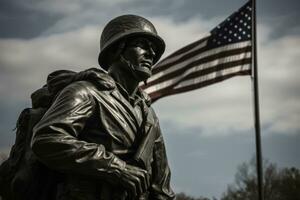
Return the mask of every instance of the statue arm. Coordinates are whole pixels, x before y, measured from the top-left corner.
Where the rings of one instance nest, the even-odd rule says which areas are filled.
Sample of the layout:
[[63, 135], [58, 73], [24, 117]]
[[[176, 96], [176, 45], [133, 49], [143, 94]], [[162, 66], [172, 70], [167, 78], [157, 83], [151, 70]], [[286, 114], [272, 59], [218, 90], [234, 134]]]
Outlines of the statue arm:
[[173, 191], [170, 186], [170, 181], [171, 173], [168, 164], [165, 146], [163, 138], [161, 132], [159, 125], [158, 127], [158, 137], [155, 141], [153, 152], [153, 156], [152, 171], [153, 172], [152, 179], [152, 183], [151, 187], [150, 192], [151, 199], [164, 200], [174, 199], [175, 195]]
[[69, 173], [77, 173], [90, 175], [94, 176], [99, 175], [103, 175], [107, 170], [115, 156], [111, 152], [107, 152], [102, 144], [89, 143], [76, 139], [84, 127], [87, 119], [93, 114], [96, 104], [94, 99], [86, 87], [87, 82], [76, 82], [66, 87], [59, 95], [40, 121], [34, 128], [33, 132], [33, 136], [31, 144], [33, 152], [36, 154], [40, 161], [47, 165], [49, 167], [56, 170]]

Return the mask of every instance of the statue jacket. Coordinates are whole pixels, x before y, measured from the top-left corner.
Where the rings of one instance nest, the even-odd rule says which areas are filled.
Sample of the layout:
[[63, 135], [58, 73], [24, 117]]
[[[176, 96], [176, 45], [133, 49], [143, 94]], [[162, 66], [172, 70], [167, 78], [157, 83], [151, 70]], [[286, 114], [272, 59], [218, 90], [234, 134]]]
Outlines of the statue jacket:
[[164, 142], [159, 126], [159, 123], [154, 111], [151, 107], [149, 97], [140, 88], [135, 98], [131, 99], [123, 88], [117, 83], [106, 73], [100, 70], [93, 69], [94, 76], [92, 81], [88, 80], [83, 80], [75, 81], [67, 86], [58, 94], [48, 110], [43, 117], [33, 129], [33, 136], [31, 144], [33, 151], [41, 162], [50, 168], [60, 173], [61, 177], [56, 189], [56, 199], [122, 199], [119, 193], [121, 189], [117, 182], [112, 184], [110, 174], [110, 165], [115, 156], [116, 156], [128, 163], [132, 163], [132, 158], [144, 134], [151, 127], [156, 127], [151, 130], [155, 132], [155, 141], [148, 158], [151, 165], [146, 169], [151, 176], [151, 185], [148, 192], [148, 199], [174, 199], [174, 194], [170, 186], [170, 171], [167, 160]]

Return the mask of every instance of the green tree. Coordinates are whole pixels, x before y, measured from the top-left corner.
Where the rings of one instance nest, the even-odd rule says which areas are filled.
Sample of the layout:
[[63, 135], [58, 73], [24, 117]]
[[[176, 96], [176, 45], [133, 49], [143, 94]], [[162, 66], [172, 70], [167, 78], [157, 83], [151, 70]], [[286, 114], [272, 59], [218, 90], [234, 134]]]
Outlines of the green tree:
[[[267, 200], [300, 200], [300, 173], [299, 169], [295, 168], [290, 168], [278, 169], [275, 164], [265, 160], [263, 165], [264, 167], [264, 181], [263, 179], [264, 199]], [[235, 180], [234, 184], [229, 185], [226, 192], [222, 196], [221, 200], [258, 200], [257, 189], [257, 185], [256, 166], [255, 159], [252, 159], [250, 162], [241, 164], [238, 168], [237, 172], [235, 176]]]

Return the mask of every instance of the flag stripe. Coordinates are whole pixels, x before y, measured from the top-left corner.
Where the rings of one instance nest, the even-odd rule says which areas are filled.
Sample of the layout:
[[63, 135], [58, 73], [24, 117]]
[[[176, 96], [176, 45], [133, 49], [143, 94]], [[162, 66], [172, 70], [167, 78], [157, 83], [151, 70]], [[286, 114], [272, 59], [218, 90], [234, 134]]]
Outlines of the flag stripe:
[[154, 102], [159, 99], [163, 97], [181, 93], [190, 91], [196, 89], [197, 89], [225, 80], [235, 76], [242, 75], [247, 75], [251, 74], [251, 69], [244, 71], [240, 71], [226, 75], [221, 76], [202, 82], [196, 83], [198, 84], [191, 85], [181, 88], [169, 90], [161, 90], [148, 94], [151, 96], [152, 102]]
[[158, 64], [157, 67], [154, 67], [152, 77], [147, 81], [151, 82], [151, 81], [160, 77], [165, 74], [175, 71], [183, 67], [184, 67], [192, 61], [201, 59], [205, 57], [208, 57], [212, 55], [220, 53], [224, 51], [230, 51], [228, 50], [238, 49], [246, 47], [251, 46], [251, 42], [249, 41], [245, 41], [247, 42], [243, 42], [232, 44], [227, 45], [209, 50], [205, 49], [206, 48], [199, 49], [186, 55], [178, 61], [169, 63], [170, 64], [164, 65]]
[[[202, 70], [191, 72], [193, 73], [187, 74], [186, 75], [186, 76], [179, 80], [173, 79], [160, 84], [155, 85], [151, 87], [145, 89], [146, 92], [149, 93], [149, 94], [159, 90], [171, 89], [175, 87], [176, 85], [180, 83], [180, 81], [185, 81], [194, 78], [198, 76], [203, 76], [203, 77], [212, 73], [216, 73], [220, 74], [223, 73], [219, 71], [230, 68], [232, 68], [243, 65], [249, 63], [251, 63], [251, 58], [247, 58], [247, 59], [237, 61], [226, 63], [225, 63], [212, 67], [212, 69], [209, 68], [205, 70], [201, 71]], [[222, 70], [216, 71], [212, 71], [216, 68], [220, 68]]]
[[159, 83], [152, 84], [152, 86], [147, 85], [147, 89], [146, 91], [150, 93], [150, 92], [178, 83], [178, 82], [186, 79], [186, 76], [188, 76], [193, 73], [200, 72], [201, 74], [199, 75], [202, 75], [206, 74], [211, 71], [215, 70], [222, 70], [223, 65], [224, 66], [228, 66], [230, 67], [231, 65], [235, 66], [237, 62], [242, 62], [242, 65], [245, 61], [243, 60], [247, 60], [247, 62], [251, 62], [251, 52], [245, 52], [243, 53], [229, 56], [218, 59], [213, 60], [209, 62], [204, 63], [200, 62], [199, 63], [195, 63], [194, 67], [189, 66], [185, 71], [181, 72], [177, 75], [171, 76], [166, 76], [164, 81], [159, 81], [164, 78], [158, 79]]
[[218, 60], [219, 58], [230, 59], [231, 57], [234, 59], [236, 58], [231, 56], [240, 55], [242, 56], [240, 56], [242, 59], [244, 54], [245, 56], [245, 52], [251, 52], [251, 47], [246, 47], [244, 48], [231, 50], [222, 52], [218, 54], [215, 54], [211, 56], [202, 58], [202, 59], [192, 61], [188, 64], [182, 65], [180, 67], [174, 66], [174, 68], [179, 68], [176, 70], [171, 70], [171, 72], [163, 73], [162, 72], [160, 77], [153, 80], [150, 79], [147, 85], [147, 87], [166, 81], [168, 79], [170, 79], [180, 75], [186, 71], [195, 68], [193, 67], [201, 66], [205, 63], [207, 63]]
[[156, 69], [153, 69], [155, 73], [155, 70], [158, 70], [158, 67], [162, 66], [176, 60], [176, 59], [180, 58], [185, 55], [191, 52], [204, 47], [207, 43], [207, 37], [204, 38], [188, 45], [184, 47], [173, 53], [161, 61], [160, 60], [159, 66], [156, 66]]
[[[216, 76], [221, 76], [225, 74], [225, 75], [231, 73], [229, 72], [243, 71], [247, 70], [246, 71], [250, 69], [250, 67], [249, 63], [251, 63], [251, 58], [249, 59], [250, 58], [230, 63], [226, 63], [220, 66], [218, 66], [218, 69], [220, 68], [223, 70], [218, 70], [218, 71], [215, 69], [213, 69], [217, 67], [210, 68], [206, 71], [205, 69], [202, 74], [202, 71], [200, 71], [196, 72], [192, 74], [191, 74], [187, 77], [181, 82], [174, 87], [174, 89], [175, 89], [186, 86], [188, 85], [197, 83], [203, 81], [203, 79], [212, 79], [210, 78]], [[206, 74], [206, 76], [201, 75], [203, 74]]]

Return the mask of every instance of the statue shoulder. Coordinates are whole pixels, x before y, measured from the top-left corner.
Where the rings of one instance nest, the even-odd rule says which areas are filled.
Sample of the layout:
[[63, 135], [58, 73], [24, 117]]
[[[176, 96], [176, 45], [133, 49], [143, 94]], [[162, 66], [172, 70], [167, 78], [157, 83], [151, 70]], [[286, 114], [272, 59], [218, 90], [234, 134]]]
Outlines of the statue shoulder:
[[100, 69], [95, 68], [91, 68], [86, 70], [76, 73], [72, 76], [72, 81], [71, 79], [70, 84], [67, 85], [66, 89], [71, 90], [76, 93], [78, 92], [81, 93], [88, 93], [88, 92], [93, 90], [102, 91], [108, 91], [113, 90], [116, 86], [115, 87], [115, 82], [111, 76], [105, 71]]
[[[57, 87], [52, 87], [55, 88], [62, 88], [60, 94], [67, 95], [65, 94], [70, 95], [74, 97], [78, 97], [86, 99], [91, 97], [93, 93], [93, 91], [99, 92], [100, 91], [110, 91], [114, 89], [115, 87], [115, 83], [112, 77], [105, 71], [100, 69], [95, 68], [91, 68], [86, 70], [76, 73], [69, 74], [65, 76], [60, 75], [55, 78], [56, 81], [51, 81], [52, 84]], [[64, 80], [64, 84], [61, 80], [60, 79]], [[49, 88], [50, 84], [48, 84]], [[67, 81], [65, 80], [70, 79]], [[60, 87], [58, 87], [59, 84]], [[61, 76], [60, 78], [58, 77]]]
[[75, 81], [83, 81], [81, 80], [87, 81], [91, 83], [93, 83], [94, 86], [101, 90], [113, 90], [116, 86], [116, 84], [113, 78], [105, 71], [101, 69], [97, 68], [91, 68], [84, 71], [80, 72], [74, 77]]

